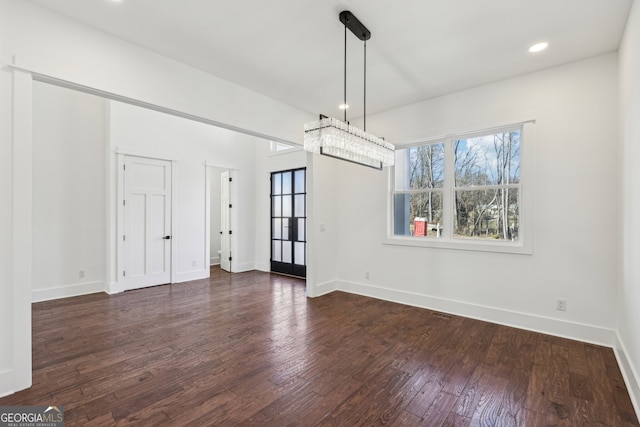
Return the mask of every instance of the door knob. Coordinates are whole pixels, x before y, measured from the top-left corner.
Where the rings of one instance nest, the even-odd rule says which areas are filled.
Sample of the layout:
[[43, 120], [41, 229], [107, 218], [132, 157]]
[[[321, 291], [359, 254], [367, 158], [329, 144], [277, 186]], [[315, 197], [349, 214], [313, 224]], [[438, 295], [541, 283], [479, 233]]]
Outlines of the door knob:
[[164, 240], [168, 240], [172, 238], [171, 237], [169, 234], [168, 236], [164, 236], [163, 238]]

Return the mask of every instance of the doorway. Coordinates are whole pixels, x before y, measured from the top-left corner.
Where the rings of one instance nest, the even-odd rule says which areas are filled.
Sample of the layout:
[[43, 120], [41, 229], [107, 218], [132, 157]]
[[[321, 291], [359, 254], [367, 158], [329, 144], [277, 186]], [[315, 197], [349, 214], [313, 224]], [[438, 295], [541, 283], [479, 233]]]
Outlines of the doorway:
[[271, 271], [306, 278], [306, 168], [300, 168], [271, 173]]
[[238, 253], [237, 232], [233, 229], [238, 223], [236, 203], [237, 199], [237, 187], [238, 171], [224, 166], [219, 166], [207, 163], [205, 167], [206, 183], [206, 200], [205, 204], [206, 230], [206, 256], [209, 260], [209, 267], [219, 265], [222, 270], [229, 272], [237, 272], [237, 266], [234, 262], [232, 251]]

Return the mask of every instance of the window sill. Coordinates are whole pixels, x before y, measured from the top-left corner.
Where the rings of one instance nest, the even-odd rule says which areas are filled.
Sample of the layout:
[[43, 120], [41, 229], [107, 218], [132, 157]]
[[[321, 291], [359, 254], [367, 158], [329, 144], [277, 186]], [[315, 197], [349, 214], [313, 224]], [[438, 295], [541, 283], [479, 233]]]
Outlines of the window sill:
[[521, 242], [478, 241], [470, 239], [469, 240], [461, 239], [446, 239], [442, 238], [390, 236], [383, 241], [383, 244], [388, 245], [418, 247], [459, 250], [501, 253], [518, 254], [529, 255], [533, 254], [532, 245], [525, 245]]

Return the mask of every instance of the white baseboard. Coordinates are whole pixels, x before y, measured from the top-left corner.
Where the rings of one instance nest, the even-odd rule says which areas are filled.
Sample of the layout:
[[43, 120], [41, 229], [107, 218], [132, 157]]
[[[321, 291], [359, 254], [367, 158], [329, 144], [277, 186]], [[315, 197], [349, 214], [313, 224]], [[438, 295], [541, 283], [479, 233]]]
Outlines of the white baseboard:
[[[328, 294], [337, 290], [339, 290], [338, 287], [339, 282], [335, 281], [329, 281], [331, 282], [326, 282], [314, 285], [313, 295], [308, 295], [312, 297], [317, 297]], [[307, 287], [308, 292], [310, 287]]]
[[[173, 277], [171, 283], [181, 283], [189, 281], [205, 279], [209, 277], [209, 266], [207, 266], [207, 269], [199, 269], [177, 273]], [[111, 282], [105, 292], [111, 295], [123, 292], [127, 289], [119, 282]]]
[[110, 282], [106, 290], [107, 294], [111, 295], [124, 292], [125, 291], [124, 287], [121, 283], [115, 282]]
[[[384, 300], [438, 311], [489, 322], [518, 328], [610, 347], [615, 347], [615, 330], [591, 325], [566, 321], [475, 304], [418, 294], [353, 282], [335, 281], [334, 288], [338, 290]], [[320, 285], [328, 290], [332, 287], [328, 284]]]
[[172, 283], [180, 283], [189, 281], [196, 280], [204, 279], [209, 277], [209, 270], [208, 266], [206, 270], [202, 269], [177, 273], [173, 277]]
[[255, 269], [259, 271], [266, 272], [270, 272], [271, 270], [271, 266], [269, 262], [259, 262], [255, 264]]
[[210, 260], [210, 266], [217, 265], [221, 264], [220, 263], [220, 257], [211, 257]]
[[632, 362], [632, 360], [629, 356], [624, 343], [618, 333], [616, 333], [616, 344], [614, 347], [614, 351], [617, 361], [625, 382], [631, 400], [637, 417], [640, 418], [640, 377], [636, 368]]
[[5, 370], [0, 372], [0, 398], [13, 394], [18, 390], [13, 390], [13, 370]]
[[241, 263], [237, 263], [234, 261], [232, 261], [232, 272], [234, 273], [238, 273], [251, 271], [255, 269], [255, 264], [252, 262]]
[[105, 284], [104, 282], [89, 282], [85, 283], [74, 284], [45, 289], [40, 289], [32, 290], [32, 302], [38, 302], [70, 297], [95, 293], [104, 292], [106, 291]]

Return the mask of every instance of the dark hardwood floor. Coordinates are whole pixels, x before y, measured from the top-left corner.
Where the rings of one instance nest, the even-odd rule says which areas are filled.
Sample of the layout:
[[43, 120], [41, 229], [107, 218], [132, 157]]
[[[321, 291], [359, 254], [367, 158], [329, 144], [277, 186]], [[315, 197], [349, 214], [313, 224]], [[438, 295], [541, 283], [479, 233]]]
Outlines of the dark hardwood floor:
[[430, 426], [639, 426], [612, 349], [339, 292], [314, 299], [306, 299], [304, 281], [255, 271], [233, 275], [212, 268], [212, 279], [126, 292], [118, 295], [97, 294], [33, 304], [33, 388], [1, 399], [0, 405], [64, 405], [66, 425], [347, 426], [365, 425]]

